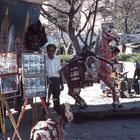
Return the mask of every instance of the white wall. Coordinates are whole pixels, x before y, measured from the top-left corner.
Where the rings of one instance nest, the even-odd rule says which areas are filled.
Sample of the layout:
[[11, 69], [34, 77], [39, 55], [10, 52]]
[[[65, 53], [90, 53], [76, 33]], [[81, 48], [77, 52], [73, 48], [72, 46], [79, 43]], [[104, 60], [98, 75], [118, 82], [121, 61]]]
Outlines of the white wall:
[[127, 77], [129, 78], [133, 78], [135, 70], [136, 67], [134, 62], [122, 62], [123, 64], [123, 72], [128, 72]]

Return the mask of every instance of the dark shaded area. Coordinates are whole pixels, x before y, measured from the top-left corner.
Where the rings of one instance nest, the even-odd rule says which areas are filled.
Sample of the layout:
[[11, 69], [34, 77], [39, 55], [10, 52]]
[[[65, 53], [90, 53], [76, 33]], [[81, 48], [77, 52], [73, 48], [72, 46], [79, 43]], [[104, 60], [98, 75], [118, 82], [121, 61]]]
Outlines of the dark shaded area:
[[29, 26], [25, 35], [25, 40], [24, 38], [25, 43], [24, 41], [27, 50], [32, 51], [39, 51], [39, 50], [47, 41], [47, 37], [45, 32], [45, 28], [41, 23], [39, 19], [38, 21], [34, 23]]
[[21, 36], [23, 35], [24, 29], [27, 13], [29, 12], [29, 23], [31, 24], [38, 20], [39, 16], [39, 9], [37, 4], [29, 3], [17, 0], [1, 0], [0, 3], [0, 26], [1, 28], [2, 21], [5, 15], [6, 9], [7, 8], [8, 8], [8, 12], [9, 26], [10, 28], [10, 25], [14, 25], [15, 27], [15, 37], [18, 36], [22, 37]]

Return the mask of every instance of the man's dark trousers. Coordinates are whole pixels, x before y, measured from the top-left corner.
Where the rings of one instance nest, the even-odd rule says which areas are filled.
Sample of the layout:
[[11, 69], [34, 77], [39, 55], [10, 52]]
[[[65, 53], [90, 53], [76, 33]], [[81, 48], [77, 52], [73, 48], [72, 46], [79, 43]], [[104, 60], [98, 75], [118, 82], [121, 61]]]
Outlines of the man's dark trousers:
[[56, 77], [52, 77], [48, 79], [50, 80], [49, 81], [48, 94], [52, 94], [53, 95], [53, 99], [54, 107], [55, 111], [59, 114], [61, 114], [60, 105], [60, 97], [59, 99], [60, 93], [60, 78]]

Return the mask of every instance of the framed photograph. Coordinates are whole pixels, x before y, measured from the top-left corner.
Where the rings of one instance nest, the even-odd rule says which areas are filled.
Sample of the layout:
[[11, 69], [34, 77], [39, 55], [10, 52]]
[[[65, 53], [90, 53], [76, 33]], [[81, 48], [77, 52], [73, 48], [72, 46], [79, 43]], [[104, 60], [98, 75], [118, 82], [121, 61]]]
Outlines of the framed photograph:
[[17, 54], [15, 53], [0, 53], [0, 75], [14, 74], [18, 72], [17, 59]]
[[1, 94], [7, 94], [15, 92], [19, 91], [18, 90], [18, 79], [17, 75], [6, 75], [8, 76], [3, 76], [0, 78], [0, 82]]
[[45, 77], [41, 77], [29, 78], [25, 78], [24, 76], [23, 81], [23, 86], [24, 98], [29, 98], [38, 97], [42, 97], [46, 96], [46, 83], [45, 79], [46, 81]]
[[26, 53], [22, 54], [22, 66], [23, 74], [25, 77], [28, 76], [32, 75], [32, 76], [34, 75], [41, 76], [45, 74], [45, 58], [43, 54], [37, 54]]

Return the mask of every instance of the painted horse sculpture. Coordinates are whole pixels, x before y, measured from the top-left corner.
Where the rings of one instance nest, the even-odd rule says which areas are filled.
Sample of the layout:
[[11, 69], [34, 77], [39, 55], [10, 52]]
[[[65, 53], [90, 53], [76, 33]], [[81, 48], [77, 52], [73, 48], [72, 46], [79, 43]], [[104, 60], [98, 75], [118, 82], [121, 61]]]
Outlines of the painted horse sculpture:
[[102, 28], [97, 38], [96, 44], [95, 47], [95, 53], [88, 51], [85, 48], [82, 53], [76, 57], [70, 60], [62, 69], [64, 76], [67, 82], [68, 88], [68, 94], [73, 97], [76, 101], [76, 103], [80, 105], [81, 108], [86, 108], [87, 106], [86, 102], [84, 100], [80, 95], [81, 88], [82, 88], [86, 85], [84, 84], [90, 83], [92, 83], [88, 85], [92, 85], [96, 78], [101, 80], [111, 89], [113, 97], [113, 102], [112, 104], [114, 108], [122, 107], [122, 105], [119, 100], [119, 98], [115, 91], [115, 86], [113, 83], [111, 76], [112, 71], [114, 70], [113, 67], [113, 63], [111, 60], [111, 51], [109, 45], [109, 44], [112, 40], [119, 41], [119, 37], [117, 33], [111, 28], [107, 27], [109, 28]]
[[[109, 27], [107, 28], [102, 27], [102, 32], [101, 30], [98, 36], [97, 41], [95, 48], [95, 50], [99, 57], [102, 57], [107, 60], [110, 61], [110, 65], [112, 62], [112, 67], [114, 63], [111, 58], [112, 58], [111, 49], [109, 45], [109, 43], [113, 40], [118, 42], [120, 37], [119, 36], [113, 29]], [[119, 98], [116, 92], [115, 91], [115, 85], [113, 83], [111, 75], [113, 69], [105, 62], [101, 60], [98, 61], [99, 67], [98, 76], [111, 90], [112, 91], [113, 103], [112, 102], [113, 107], [122, 107], [122, 105], [119, 100]]]

